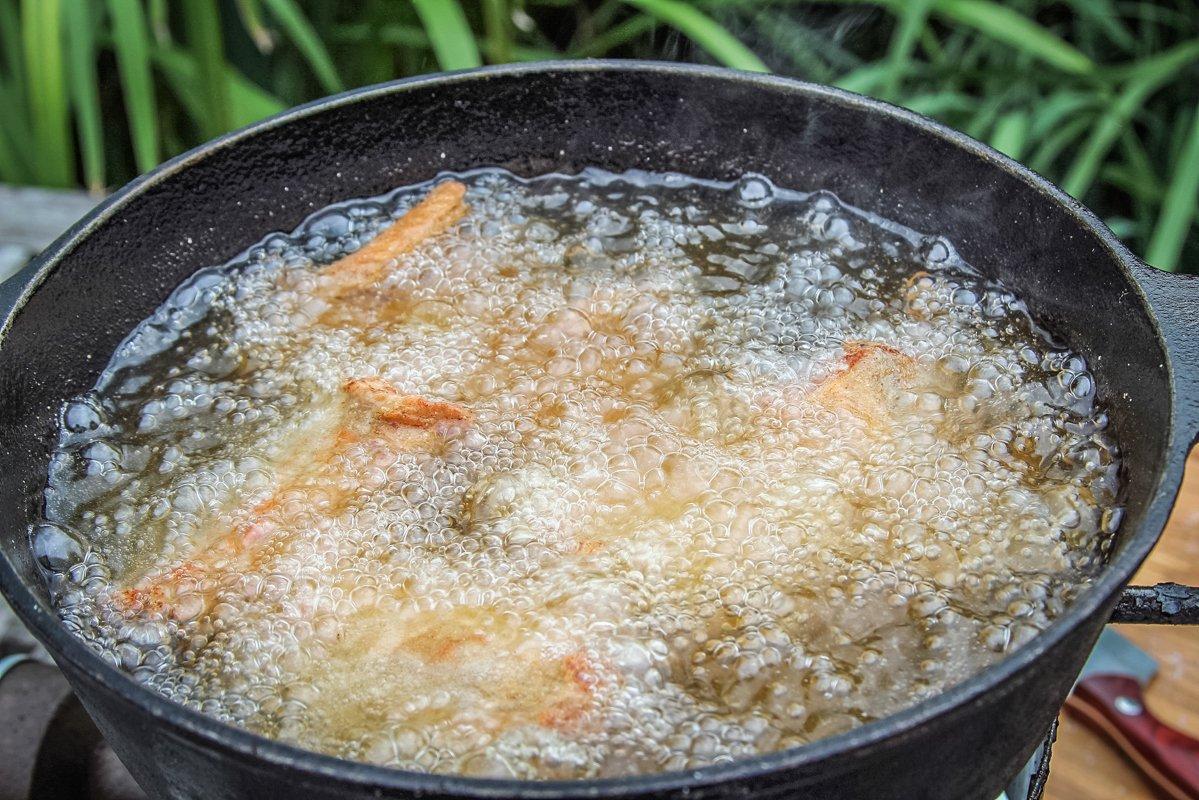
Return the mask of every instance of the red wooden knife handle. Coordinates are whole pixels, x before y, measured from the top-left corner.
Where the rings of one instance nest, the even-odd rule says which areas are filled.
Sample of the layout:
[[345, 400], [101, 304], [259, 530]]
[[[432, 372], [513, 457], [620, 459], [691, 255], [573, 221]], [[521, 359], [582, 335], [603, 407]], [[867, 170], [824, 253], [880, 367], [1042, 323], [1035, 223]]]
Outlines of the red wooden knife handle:
[[1130, 677], [1112, 674], [1097, 674], [1080, 681], [1066, 704], [1082, 721], [1111, 739], [1139, 768], [1150, 781], [1176, 800], [1199, 800], [1199, 741], [1162, 723], [1147, 708], [1140, 685]]

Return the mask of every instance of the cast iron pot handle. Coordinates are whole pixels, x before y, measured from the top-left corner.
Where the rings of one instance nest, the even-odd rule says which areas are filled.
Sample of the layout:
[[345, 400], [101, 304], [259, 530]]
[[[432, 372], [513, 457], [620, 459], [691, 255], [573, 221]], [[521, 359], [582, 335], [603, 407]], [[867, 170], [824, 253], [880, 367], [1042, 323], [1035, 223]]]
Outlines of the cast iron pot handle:
[[1199, 625], [1199, 588], [1172, 583], [1161, 583], [1153, 586], [1129, 586], [1125, 587], [1110, 620], [1114, 623], [1168, 624]]
[[[1199, 276], [1168, 273], [1140, 264], [1134, 272], [1145, 293], [1165, 341], [1172, 370], [1176, 436], [1182, 435], [1183, 452], [1175, 457], [1186, 457], [1185, 449], [1199, 440]], [[1164, 582], [1153, 586], [1126, 586], [1110, 620], [1117, 623], [1182, 624], [1199, 624], [1199, 588]]]

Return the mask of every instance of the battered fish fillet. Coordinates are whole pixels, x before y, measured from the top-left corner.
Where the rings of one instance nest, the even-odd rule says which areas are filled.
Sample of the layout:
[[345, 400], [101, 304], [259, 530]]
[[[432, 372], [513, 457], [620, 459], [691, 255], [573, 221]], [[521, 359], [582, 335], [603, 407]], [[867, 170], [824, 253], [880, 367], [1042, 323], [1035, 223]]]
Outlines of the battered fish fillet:
[[319, 500], [323, 513], [336, 516], [364, 487], [346, 483], [347, 456], [354, 447], [370, 461], [388, 462], [396, 453], [433, 449], [440, 438], [456, 424], [470, 423], [470, 411], [454, 404], [405, 394], [379, 377], [351, 379], [343, 385], [344, 401], [334, 435], [317, 435], [322, 444], [295, 473], [282, 480], [270, 497], [241, 513], [243, 521], [200, 548], [179, 567], [142, 577], [135, 585], [118, 593], [117, 603], [129, 612], [162, 612], [179, 619], [191, 619], [210, 607], [218, 575], [252, 569], [262, 545], [295, 527], [288, 500], [299, 498], [305, 507]]

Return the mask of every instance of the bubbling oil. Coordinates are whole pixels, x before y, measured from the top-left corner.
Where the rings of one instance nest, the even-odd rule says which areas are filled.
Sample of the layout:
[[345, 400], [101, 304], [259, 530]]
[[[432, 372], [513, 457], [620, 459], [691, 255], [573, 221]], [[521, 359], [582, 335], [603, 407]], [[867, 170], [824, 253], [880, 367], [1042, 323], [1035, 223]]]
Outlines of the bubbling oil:
[[[550, 175], [527, 180], [490, 169], [458, 176], [468, 187], [469, 214], [398, 259], [378, 287], [327, 303], [317, 293], [322, 268], [365, 243], [424, 194], [425, 186], [331, 208], [184, 283], [119, 349], [93, 390], [67, 404], [45, 496], [46, 519], [30, 533], [63, 622], [110, 662], [164, 696], [232, 724], [325, 753], [413, 770], [527, 778], [586, 778], [692, 768], [810, 742], [894, 713], [963, 680], [1038, 635], [1098, 570], [1115, 528], [1118, 457], [1085, 362], [1036, 325], [1019, 297], [965, 265], [950, 245], [843, 206], [833, 195], [786, 192], [755, 174], [727, 184], [649, 173]], [[468, 408], [470, 422], [418, 446], [335, 448], [346, 380], [379, 377], [403, 392]], [[276, 511], [252, 556], [203, 556], [207, 544], [265, 502]], [[130, 605], [121, 598], [148, 580], [168, 585], [169, 603]]]

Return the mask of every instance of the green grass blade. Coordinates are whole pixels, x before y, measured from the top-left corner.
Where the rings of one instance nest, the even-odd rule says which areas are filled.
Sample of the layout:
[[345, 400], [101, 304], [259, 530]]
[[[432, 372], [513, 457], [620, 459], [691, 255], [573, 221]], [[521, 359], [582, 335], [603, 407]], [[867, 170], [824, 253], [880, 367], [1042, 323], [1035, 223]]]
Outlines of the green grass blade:
[[710, 17], [691, 5], [680, 0], [623, 0], [627, 4], [654, 17], [664, 24], [676, 29], [723, 65], [731, 68], [751, 71], [770, 72], [765, 63], [744, 44]]
[[[387, 81], [396, 77], [396, 48], [382, 41], [377, 34], [379, 29], [388, 24], [397, 9], [408, 10], [401, 6], [393, 6], [394, 0], [369, 0], [360, 6], [355, 18], [361, 20], [369, 29], [369, 46], [344, 49], [338, 52], [337, 64], [343, 81], [350, 86], [364, 86]], [[322, 37], [332, 46], [333, 39], [329, 34], [334, 26], [325, 9], [320, 18], [313, 18], [313, 23], [322, 33]]]
[[1141, 227], [1137, 221], [1121, 217], [1109, 217], [1104, 220], [1105, 225], [1119, 238], [1125, 241], [1128, 241], [1139, 235]]
[[1152, 197], [1155, 190], [1159, 199], [1161, 195], [1165, 191], [1164, 187], [1154, 185], [1145, 181], [1143, 176], [1134, 168], [1128, 164], [1114, 163], [1108, 163], [1104, 168], [1102, 172], [1104, 180], [1137, 200], [1143, 200]]
[[[225, 73], [232, 127], [241, 127], [284, 110], [287, 106], [283, 101], [265, 91], [236, 71], [226, 66]], [[153, 55], [155, 65], [166, 80], [172, 92], [192, 115], [203, 113], [199, 99], [200, 69], [194, 58], [186, 52], [175, 48], [156, 48]]]
[[1167, 124], [1162, 116], [1154, 115], [1154, 121], [1164, 127], [1168, 127], [1169, 131], [1168, 135], [1159, 136], [1159, 140], [1165, 140], [1167, 144], [1168, 159], [1172, 163], [1180, 159], [1192, 137], [1193, 133], [1190, 116], [1184, 113], [1176, 113], [1171, 123]]
[[1193, 5], [1185, 12], [1180, 12], [1177, 8], [1173, 9], [1167, 8], [1165, 3], [1145, 2], [1134, 2], [1120, 3], [1120, 10], [1123, 15], [1129, 18], [1174, 30], [1184, 30], [1192, 20], [1188, 18], [1187, 14], [1193, 14]]
[[65, 78], [61, 7], [59, 0], [23, 0], [21, 7], [22, 33], [32, 132], [37, 152], [33, 170], [40, 183], [52, 186], [70, 186], [73, 182], [74, 157], [69, 124], [69, 103]]
[[173, 40], [170, 28], [170, 9], [168, 0], [148, 0], [148, 17], [150, 29], [155, 43], [165, 45], [171, 44]]
[[1184, 148], [1173, 171], [1174, 175], [1162, 203], [1161, 211], [1147, 250], [1146, 261], [1159, 268], [1172, 271], [1177, 268], [1180, 255], [1193, 222], [1199, 197], [1199, 106], [1196, 106], [1194, 117]]
[[638, 14], [583, 43], [566, 55], [573, 58], [596, 57], [605, 55], [611, 51], [653, 30], [657, 23], [655, 18], [646, 14]]
[[1075, 160], [1062, 184], [1062, 189], [1080, 200], [1090, 188], [1112, 146], [1126, 126], [1148, 98], [1193, 61], [1199, 59], [1199, 40], [1191, 40], [1153, 57], [1144, 59], [1131, 73], [1120, 94], [1102, 116], [1084, 147]]
[[224, 49], [218, 5], [210, 0], [183, 0], [182, 7], [188, 46], [199, 68], [199, 85], [204, 113], [193, 119], [205, 139], [213, 139], [231, 128], [224, 56]]
[[[403, 48], [402, 52], [412, 56], [414, 50], [431, 49], [432, 45], [429, 35], [423, 30], [413, 26], [398, 24], [385, 25], [374, 28], [363, 24], [338, 25], [332, 29], [331, 38], [338, 42], [366, 42], [374, 39], [385, 44]], [[513, 45], [509, 55], [514, 61], [539, 61], [563, 57], [562, 53], [546, 48]]]
[[1125, 51], [1130, 51], [1136, 49], [1136, 40], [1121, 19], [1119, 11], [1115, 7], [1111, 0], [1068, 0], [1068, 4], [1079, 17], [1094, 24], [1115, 44]]
[[15, 183], [26, 183], [29, 179], [24, 166], [6, 132], [0, 127], [0, 182]]
[[611, 28], [616, 22], [617, 15], [625, 8], [621, 0], [603, 0], [596, 4], [592, 10], [591, 4], [583, 3], [577, 4], [588, 10], [578, 9], [582, 15], [571, 42], [571, 46], [577, 46], [580, 42], [579, 36], [587, 37], [595, 35], [599, 32]]
[[1189, 38], [1170, 48], [1121, 64], [1104, 68], [1101, 73], [1103, 78], [1110, 82], [1125, 82], [1163, 73], [1170, 78], [1197, 58], [1196, 54], [1199, 50], [1199, 38]]
[[507, 0], [482, 0], [482, 6], [486, 36], [486, 47], [489, 60], [493, 63], [506, 63], [512, 60], [511, 11]]
[[1039, 140], [1057, 130], [1063, 122], [1083, 112], [1091, 110], [1102, 102], [1102, 98], [1092, 91], [1059, 90], [1034, 103], [1030, 137], [1034, 140]]
[[558, 59], [563, 57], [562, 53], [556, 50], [538, 47], [527, 47], [514, 45], [511, 51], [511, 56], [514, 61], [523, 62], [531, 62]]
[[1145, 196], [1154, 198], [1155, 202], [1159, 202], [1165, 190], [1157, 170], [1144, 146], [1134, 130], [1126, 130], [1121, 137], [1121, 153], [1125, 156], [1126, 163], [1141, 191]]
[[64, 9], [64, 19], [67, 37], [67, 72], [82, 160], [84, 179], [89, 191], [95, 194], [103, 193], [105, 182], [105, 153], [99, 94], [99, 83], [96, 65], [95, 28], [90, 6], [84, 3], [68, 2]]
[[767, 11], [753, 13], [752, 30], [761, 48], [769, 48], [770, 52], [789, 61], [791, 74], [825, 83], [831, 83], [840, 75], [862, 65], [862, 60], [852, 53], [842, 48], [836, 39], [803, 24], [792, 15], [785, 11]]
[[438, 63], [443, 70], [455, 70], [466, 69], [481, 66], [482, 60], [473, 34], [458, 0], [413, 0], [413, 5], [429, 38]]
[[[1126, 131], [1120, 139], [1121, 151], [1127, 160], [1122, 163], [1107, 163], [1103, 168], [1103, 179], [1131, 197], [1137, 214], [1138, 229], [1150, 229], [1156, 226], [1157, 217], [1140, 211], [1158, 210], [1167, 189], [1157, 177], [1145, 148], [1131, 132]], [[1195, 224], [1199, 224], [1199, 207], [1195, 207], [1192, 217]]]
[[973, 138], [983, 139], [994, 128], [1004, 108], [1011, 105], [1010, 100], [1012, 92], [1010, 90], [1004, 91], [984, 90], [982, 94], [983, 99], [973, 115], [963, 126], [963, 131]]
[[887, 58], [890, 70], [882, 91], [884, 98], [893, 98], [902, 80], [911, 70], [911, 56], [917, 40], [925, 30], [932, 0], [910, 0], [900, 13], [900, 17], [890, 43]]
[[1000, 117], [995, 125], [990, 138], [991, 146], [1012, 158], [1019, 160], [1024, 153], [1028, 140], [1028, 135], [1030, 127], [1030, 114], [1026, 111], [1012, 111]]
[[158, 111], [151, 74], [148, 29], [142, 5], [138, 0], [107, 0], [112, 23], [113, 45], [116, 53], [136, 165], [141, 173], [153, 168], [160, 161]]
[[888, 77], [889, 65], [885, 62], [865, 65], [854, 70], [835, 81], [834, 85], [847, 91], [865, 94], [872, 94], [885, 83]]
[[942, 117], [951, 113], [970, 113], [975, 111], [977, 107], [977, 99], [951, 90], [917, 95], [906, 98], [902, 104], [910, 110], [923, 115], [933, 117]]
[[[31, 167], [34, 160], [29, 148], [31, 138], [20, 113], [0, 114], [0, 180], [15, 183], [28, 183], [33, 182]], [[0, 74], [0, 107], [20, 109], [20, 105], [15, 99], [16, 93]]]
[[274, 50], [274, 38], [264, 21], [263, 12], [259, 0], [235, 0], [236, 9], [243, 28], [251, 39], [258, 51], [264, 54], [268, 54]]
[[7, 0], [0, 0], [0, 52], [4, 60], [4, 65], [12, 82], [11, 86], [18, 93], [17, 99], [23, 106], [24, 98], [18, 94], [25, 90], [25, 78], [21, 32], [22, 28], [15, 4]]
[[[1082, 75], [1093, 73], [1097, 66], [1088, 56], [1049, 30], [1013, 8], [992, 0], [934, 0], [931, 8], [933, 14], [945, 20], [976, 31], [988, 39], [1003, 43], [1068, 73]], [[869, 0], [874, 4], [883, 6], [897, 14], [903, 14], [908, 7], [910, 0]], [[844, 5], [863, 5], [867, 0], [839, 0]]]
[[344, 87], [333, 61], [315, 29], [294, 0], [263, 0], [266, 7], [302, 55], [326, 92], [333, 93], [344, 91]]
[[0, 74], [0, 109], [13, 109], [14, 113], [0, 113], [0, 131], [7, 131], [10, 137], [10, 143], [15, 149], [24, 166], [31, 172], [35, 151], [31, 128], [31, 120], [26, 110], [19, 99], [23, 93], [10, 81], [5, 80], [4, 74]]
[[919, 39], [920, 45], [930, 60], [935, 62], [939, 62], [943, 60], [945, 56], [945, 51], [936, 33], [931, 27], [926, 26], [922, 29]]
[[757, 39], [759, 47], [768, 48], [778, 56], [785, 57], [789, 63], [787, 72], [796, 77], [829, 84], [842, 72], [833, 68], [816, 48], [810, 46], [808, 31], [783, 14], [758, 13], [753, 18], [753, 34]]
[[331, 39], [337, 43], [345, 42], [358, 43], [367, 42], [376, 37], [380, 42], [405, 48], [414, 49], [430, 47], [429, 36], [421, 29], [412, 25], [392, 24], [372, 29], [370, 25], [364, 23], [342, 25], [332, 28]]
[[1094, 118], [1091, 114], [1084, 114], [1071, 119], [1064, 123], [1041, 141], [1033, 155], [1026, 161], [1027, 165], [1035, 171], [1044, 174], [1048, 173], [1060, 154], [1067, 148], [1071, 146], [1093, 126]]
[[1093, 72], [1096, 65], [1089, 57], [1047, 29], [1012, 8], [987, 0], [935, 0], [934, 13], [953, 22], [973, 28], [984, 36], [1001, 42], [1068, 73], [1084, 75]]
[[[1160, 211], [1161, 201], [1167, 189], [1158, 176], [1158, 171], [1136, 131], [1127, 128], [1120, 138], [1120, 152], [1124, 158], [1123, 164], [1109, 160], [1100, 174], [1101, 179], [1126, 192], [1131, 200], [1133, 216], [1136, 222], [1135, 245], [1139, 252], [1144, 252]], [[1117, 174], [1112, 174], [1114, 168]]]
[[803, 24], [801, 19], [796, 19], [797, 15], [787, 13], [784, 9], [772, 13], [760, 15], [762, 25], [776, 27], [785, 32], [790, 32], [819, 58], [837, 71], [846, 71], [859, 67], [864, 63], [862, 58], [845, 47], [839, 36], [831, 36], [822, 29]]

